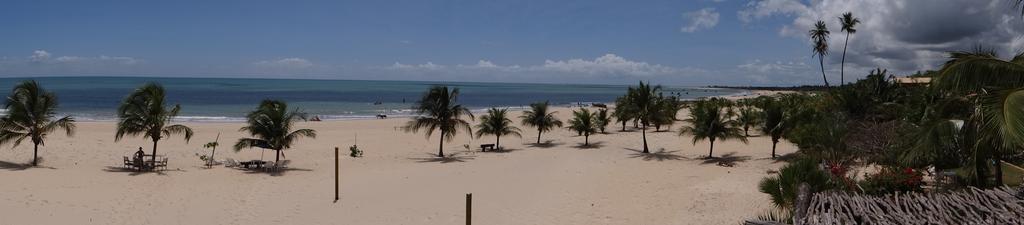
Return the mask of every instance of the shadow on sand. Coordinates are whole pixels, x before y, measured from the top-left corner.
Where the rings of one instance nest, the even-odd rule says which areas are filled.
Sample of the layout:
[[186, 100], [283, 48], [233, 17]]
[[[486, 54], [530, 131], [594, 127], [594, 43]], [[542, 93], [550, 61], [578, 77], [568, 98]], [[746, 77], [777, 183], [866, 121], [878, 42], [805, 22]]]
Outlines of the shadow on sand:
[[704, 165], [707, 164], [714, 164], [725, 167], [730, 167], [734, 166], [738, 162], [743, 162], [747, 161], [752, 157], [748, 156], [735, 156], [736, 152], [731, 152], [718, 157], [707, 157], [701, 158], [702, 162], [700, 164]]
[[563, 143], [555, 143], [549, 140], [541, 143], [532, 143], [526, 144], [531, 147], [544, 148], [550, 148], [554, 147], [565, 144]]
[[462, 162], [466, 162], [466, 160], [471, 160], [476, 157], [471, 156], [463, 155], [463, 153], [454, 153], [450, 154], [446, 157], [437, 157], [437, 155], [432, 153], [425, 153], [428, 157], [413, 157], [408, 159], [417, 160], [415, 161], [419, 163], [447, 163]]
[[[32, 168], [38, 168], [55, 169], [57, 168], [42, 166], [37, 166], [33, 167], [30, 163], [17, 163], [5, 161], [0, 161], [0, 169], [13, 171], [17, 171], [26, 170]], [[42, 164], [43, 162], [42, 158], [39, 158], [37, 162], [38, 164]]]
[[597, 141], [599, 142], [592, 142], [588, 144], [590, 145], [584, 145], [583, 143], [573, 146], [573, 148], [582, 149], [596, 149], [604, 147], [604, 142]]
[[656, 152], [644, 153], [641, 150], [629, 148], [625, 149], [634, 152], [630, 154], [630, 158], [639, 158], [645, 161], [650, 161], [654, 160], [658, 161], [673, 160], [678, 160], [687, 159], [686, 157], [679, 155], [673, 153], [677, 152], [679, 151], [665, 151], [664, 149], [660, 149]]
[[508, 148], [502, 148], [500, 149], [484, 151], [481, 151], [481, 153], [511, 153], [511, 152], [523, 150], [524, 149]]
[[266, 174], [272, 176], [282, 176], [291, 171], [302, 171], [306, 172], [313, 171], [312, 169], [298, 168], [291, 167], [285, 168], [280, 168], [276, 170], [271, 171], [260, 169], [253, 169], [239, 168], [235, 167], [236, 170], [244, 171], [244, 174]]

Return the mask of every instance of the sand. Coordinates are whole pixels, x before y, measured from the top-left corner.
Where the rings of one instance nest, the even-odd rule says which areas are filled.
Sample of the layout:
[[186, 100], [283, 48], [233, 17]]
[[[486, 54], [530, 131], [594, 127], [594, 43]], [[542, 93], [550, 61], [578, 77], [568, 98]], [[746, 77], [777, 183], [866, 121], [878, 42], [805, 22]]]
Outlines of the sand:
[[[720, 167], [717, 162], [699, 159], [708, 152], [706, 140], [693, 145], [689, 136], [680, 137], [673, 131], [648, 133], [649, 145], [656, 154], [643, 155], [640, 130], [620, 131], [620, 125], [609, 125], [607, 134], [591, 135], [592, 148], [579, 147], [584, 138], [562, 128], [543, 135], [542, 140], [552, 143], [535, 147], [536, 131], [524, 127], [523, 137], [506, 137], [501, 140], [506, 152], [479, 152], [477, 145], [494, 142], [493, 135], [471, 140], [466, 133], [445, 145], [445, 152], [457, 155], [447, 159], [436, 158], [438, 138], [398, 130], [408, 118], [395, 118], [380, 120], [301, 122], [297, 127], [317, 129], [317, 139], [304, 139], [284, 154], [293, 162], [290, 169], [275, 175], [217, 166], [207, 170], [195, 154], [209, 154], [202, 146], [220, 133], [221, 146], [215, 158], [261, 159], [261, 150], [232, 151], [229, 146], [244, 135], [237, 131], [242, 123], [186, 123], [197, 132], [189, 143], [176, 136], [160, 141], [157, 153], [171, 157], [167, 172], [139, 173], [121, 170], [122, 158], [142, 146], [148, 154], [152, 143], [139, 137], [114, 142], [114, 122], [79, 122], [75, 137], [52, 133], [40, 151], [41, 167], [29, 168], [19, 165], [31, 161], [31, 145], [3, 146], [0, 156], [0, 224], [464, 224], [466, 193], [473, 193], [473, 223], [478, 224], [736, 224], [771, 207], [767, 195], [757, 192], [757, 181], [784, 164], [769, 158], [771, 143], [767, 137], [751, 137], [749, 144], [733, 141], [715, 143], [715, 155], [735, 161], [735, 167]], [[341, 200], [334, 203], [334, 146], [341, 147]], [[352, 146], [358, 133], [358, 146], [366, 152], [363, 158], [348, 158], [347, 146]], [[778, 151], [781, 155], [795, 151], [794, 145], [780, 142]], [[568, 119], [570, 109], [558, 108], [558, 118]], [[273, 152], [267, 151], [263, 158], [273, 160]]]

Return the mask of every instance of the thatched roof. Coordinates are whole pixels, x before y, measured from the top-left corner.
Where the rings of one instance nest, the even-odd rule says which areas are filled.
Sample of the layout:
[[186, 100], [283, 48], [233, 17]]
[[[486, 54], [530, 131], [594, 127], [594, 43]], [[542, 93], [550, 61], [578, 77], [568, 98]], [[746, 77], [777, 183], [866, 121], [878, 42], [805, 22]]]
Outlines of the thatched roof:
[[889, 195], [880, 197], [836, 192], [828, 192], [815, 194], [810, 201], [803, 223], [808, 225], [827, 224], [1024, 224], [1024, 189], [1016, 189], [1004, 187], [986, 190], [972, 188], [961, 191], [946, 193], [931, 193], [927, 194], [913, 193]]

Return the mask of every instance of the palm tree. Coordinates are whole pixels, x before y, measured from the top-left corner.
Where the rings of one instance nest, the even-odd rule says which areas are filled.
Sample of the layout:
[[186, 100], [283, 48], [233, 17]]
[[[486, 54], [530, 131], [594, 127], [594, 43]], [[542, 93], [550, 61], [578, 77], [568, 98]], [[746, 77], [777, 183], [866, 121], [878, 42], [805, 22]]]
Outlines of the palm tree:
[[496, 138], [495, 148], [500, 150], [500, 137], [503, 136], [510, 135], [518, 137], [521, 137], [521, 130], [518, 128], [512, 125], [512, 121], [507, 116], [507, 109], [489, 108], [486, 115], [481, 116], [480, 123], [476, 127], [477, 129], [476, 134], [478, 139], [484, 135], [494, 135]]
[[819, 20], [815, 25], [815, 28], [809, 31], [810, 36], [812, 40], [813, 46], [813, 51], [819, 59], [819, 61], [825, 85], [827, 88], [829, 85], [824, 70], [824, 66], [823, 62], [824, 58], [828, 53], [828, 37], [830, 33], [826, 26], [824, 22]]
[[654, 117], [658, 116], [659, 107], [659, 102], [663, 100], [658, 93], [661, 91], [661, 86], [652, 86], [641, 81], [637, 87], [629, 87], [626, 96], [627, 107], [632, 113], [632, 117], [640, 122], [641, 126], [643, 142], [643, 153], [649, 153], [646, 136], [646, 127], [653, 122]]
[[787, 131], [788, 125], [786, 121], [785, 113], [782, 104], [771, 98], [768, 98], [761, 103], [761, 108], [763, 116], [763, 120], [761, 124], [761, 132], [770, 136], [772, 143], [772, 152], [771, 154], [772, 158], [776, 158], [776, 147], [783, 134]]
[[242, 127], [239, 131], [246, 132], [253, 138], [239, 138], [234, 147], [235, 152], [243, 149], [256, 147], [273, 150], [276, 152], [275, 164], [279, 161], [283, 150], [288, 149], [301, 137], [316, 138], [316, 131], [311, 129], [299, 129], [292, 131], [293, 123], [300, 120], [305, 120], [306, 115], [298, 110], [289, 111], [287, 104], [283, 101], [264, 99], [255, 110], [247, 114], [247, 126]]
[[589, 146], [589, 135], [597, 132], [597, 128], [598, 124], [597, 120], [596, 115], [591, 113], [588, 109], [584, 108], [579, 110], [573, 111], [574, 116], [569, 122], [568, 128], [573, 131], [575, 131], [585, 137], [585, 141], [584, 146]]
[[143, 138], [149, 138], [153, 141], [152, 156], [152, 160], [156, 161], [157, 144], [160, 140], [173, 134], [183, 134], [186, 141], [189, 141], [193, 134], [192, 129], [184, 125], [178, 124], [169, 125], [174, 117], [178, 115], [181, 109], [180, 105], [175, 104], [174, 106], [169, 108], [165, 106], [165, 90], [161, 85], [154, 83], [147, 83], [137, 89], [123, 100], [118, 110], [119, 121], [115, 135], [115, 141], [118, 141], [126, 135], [135, 136], [142, 134]]
[[30, 138], [34, 145], [32, 166], [37, 166], [38, 146], [44, 144], [44, 140], [48, 134], [61, 128], [68, 136], [72, 136], [75, 128], [74, 120], [69, 116], [54, 120], [58, 104], [56, 95], [52, 92], [47, 92], [33, 80], [28, 80], [16, 85], [7, 99], [5, 106], [7, 113], [0, 121], [0, 144], [13, 142], [13, 146], [18, 146], [25, 138]]
[[453, 140], [459, 128], [463, 129], [472, 136], [471, 125], [460, 117], [464, 116], [468, 116], [472, 121], [474, 118], [470, 110], [457, 103], [459, 92], [459, 88], [452, 88], [451, 90], [446, 86], [434, 86], [428, 90], [414, 108], [414, 109], [419, 116], [414, 117], [405, 126], [405, 131], [417, 132], [422, 129], [426, 129], [426, 135], [428, 139], [431, 136], [435, 129], [441, 132], [440, 136], [438, 157], [445, 157], [443, 153], [443, 146], [444, 142]]
[[691, 109], [690, 117], [684, 120], [690, 125], [682, 127], [679, 131], [679, 135], [693, 135], [693, 145], [699, 141], [706, 139], [710, 141], [710, 145], [708, 158], [713, 158], [713, 148], [715, 140], [720, 140], [738, 139], [747, 144], [747, 140], [739, 126], [738, 122], [732, 119], [733, 112], [722, 106], [721, 100], [712, 97], [712, 99], [697, 101]]
[[676, 97], [665, 97], [659, 94], [658, 99], [656, 106], [657, 110], [654, 117], [650, 119], [653, 126], [654, 125], [656, 131], [659, 131], [661, 126], [664, 125], [668, 126], [670, 130], [672, 125], [677, 121], [676, 116], [677, 112], [682, 109], [682, 104], [677, 101]]
[[621, 123], [622, 127], [622, 132], [626, 132], [626, 126], [627, 122], [634, 120], [635, 114], [634, 110], [631, 109], [632, 105], [629, 101], [628, 94], [628, 95], [617, 98], [615, 102], [615, 111], [612, 113], [616, 120]]
[[597, 127], [601, 133], [605, 133], [606, 128], [611, 122], [611, 115], [609, 115], [608, 110], [603, 108], [598, 110], [596, 114]]
[[546, 100], [545, 102], [538, 102], [530, 105], [530, 110], [524, 111], [523, 115], [520, 116], [524, 125], [537, 128], [538, 132], [537, 143], [539, 145], [542, 132], [550, 131], [553, 127], [562, 127], [563, 123], [554, 116], [555, 112], [549, 112], [548, 108], [549, 104]]
[[[962, 148], [970, 153], [979, 185], [983, 185], [989, 160], [1000, 162], [1003, 155], [1019, 150], [1024, 143], [1024, 87], [1024, 53], [1019, 54], [1009, 61], [998, 58], [994, 52], [981, 50], [974, 52], [951, 52], [951, 60], [947, 61], [932, 82], [932, 87], [943, 94], [963, 97], [973, 104], [971, 114], [964, 118], [949, 118], [965, 120], [961, 129], [964, 134]], [[1002, 174], [1001, 166], [995, 166], [996, 185], [1002, 185]]]
[[841, 31], [847, 32], [846, 38], [844, 42], [844, 46], [842, 59], [841, 64], [841, 81], [840, 85], [844, 84], [845, 57], [848, 44], [849, 36], [857, 32], [855, 26], [861, 22], [860, 20], [852, 15], [852, 12], [848, 12], [839, 17], [839, 19], [842, 25]]
[[759, 113], [756, 108], [751, 105], [752, 103], [748, 101], [743, 101], [738, 103], [736, 119], [737, 122], [742, 125], [743, 129], [744, 136], [749, 136], [749, 128], [756, 126], [761, 122], [761, 118]]

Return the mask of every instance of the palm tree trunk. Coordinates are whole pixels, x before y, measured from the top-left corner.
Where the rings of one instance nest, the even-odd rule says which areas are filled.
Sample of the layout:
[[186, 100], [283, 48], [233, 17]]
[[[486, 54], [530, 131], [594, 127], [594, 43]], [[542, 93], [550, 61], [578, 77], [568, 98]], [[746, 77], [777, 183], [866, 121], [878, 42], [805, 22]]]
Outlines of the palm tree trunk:
[[538, 129], [538, 135], [537, 137], [536, 144], [540, 144], [540, 140], [542, 132], [542, 130], [540, 129]]
[[643, 125], [642, 131], [643, 145], [643, 153], [649, 153], [649, 151], [646, 136], [646, 130], [647, 126], [645, 122]]
[[496, 137], [495, 150], [500, 149], [500, 135], [496, 135]]
[[444, 137], [445, 133], [442, 129], [441, 134], [439, 140], [439, 148], [438, 157], [445, 157], [443, 153], [443, 149]]
[[153, 146], [152, 155], [151, 159], [152, 159], [154, 166], [156, 162], [156, 157], [157, 147], [158, 139], [154, 139], [153, 142]]
[[212, 149], [212, 151], [209, 162], [208, 163], [210, 167], [212, 167], [215, 160], [214, 159], [215, 152], [216, 150], [216, 146], [213, 146]]
[[749, 125], [744, 125], [744, 136], [748, 137], [750, 136], [749, 133]]
[[36, 166], [37, 166], [37, 160], [38, 144], [39, 146], [38, 142], [34, 142], [34, 149], [32, 165], [33, 167]]
[[997, 150], [994, 155], [995, 155], [995, 159], [996, 163], [995, 168], [995, 179], [996, 185], [997, 187], [1002, 186], [1004, 185], [1003, 180], [1003, 175], [1001, 155], [1000, 151]]
[[772, 148], [772, 152], [771, 155], [773, 159], [776, 158], [776, 146], [778, 142], [777, 140], [773, 140]]
[[626, 130], [627, 121], [622, 121], [622, 130], [620, 131], [625, 132]]
[[845, 61], [845, 57], [848, 44], [848, 42], [850, 34], [848, 31], [844, 43], [844, 48], [841, 63], [841, 81], [840, 85], [841, 87], [844, 83], [845, 85], [844, 77]]
[[708, 158], [713, 158], [713, 153], [714, 141], [712, 138], [710, 141], [709, 153]]
[[823, 65], [823, 59], [824, 55], [823, 54], [819, 54], [819, 62], [821, 67], [821, 71], [823, 76], [824, 84], [825, 82], [825, 87], [829, 87], [829, 84], [826, 77]]
[[280, 159], [281, 155], [281, 149], [277, 149], [275, 150], [276, 152], [275, 165], [278, 165], [278, 163]]
[[584, 146], [589, 146], [589, 140], [588, 142], [589, 138], [589, 134], [583, 136], [585, 136], [585, 142]]

